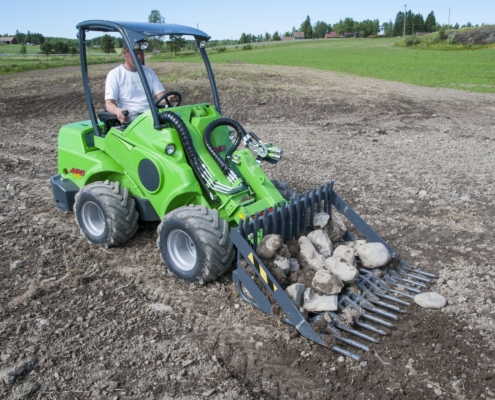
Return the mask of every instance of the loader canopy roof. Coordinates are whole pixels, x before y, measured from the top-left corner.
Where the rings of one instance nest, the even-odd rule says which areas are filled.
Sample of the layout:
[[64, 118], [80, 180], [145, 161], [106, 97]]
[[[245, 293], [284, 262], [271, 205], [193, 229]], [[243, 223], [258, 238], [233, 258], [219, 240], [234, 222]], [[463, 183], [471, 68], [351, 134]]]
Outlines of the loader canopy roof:
[[[181, 25], [156, 23], [130, 22], [123, 22], [100, 20], [87, 20], [77, 24], [79, 44], [82, 77], [87, 106], [96, 136], [102, 136], [97, 119], [90, 87], [86, 53], [86, 32], [90, 31], [105, 32], [113, 32], [121, 35], [127, 48], [132, 49], [139, 42], [149, 37], [172, 35], [181, 35], [192, 36], [195, 40], [199, 53], [203, 59], [209, 78], [215, 107], [221, 115], [220, 102], [214, 76], [206, 51], [206, 42], [211, 38], [208, 34], [195, 28]], [[137, 69], [138, 74], [143, 85], [150, 108], [154, 123], [155, 129], [162, 129], [163, 127], [160, 121], [154, 99], [140, 62], [134, 50], [131, 54]]]
[[177, 35], [190, 35], [199, 40], [209, 40], [211, 37], [204, 32], [194, 28], [186, 26], [173, 24], [150, 23], [136, 22], [123, 22], [99, 20], [90, 20], [79, 23], [76, 28], [91, 31], [114, 32], [120, 33], [124, 36], [124, 31], [132, 42], [136, 42], [150, 36]]

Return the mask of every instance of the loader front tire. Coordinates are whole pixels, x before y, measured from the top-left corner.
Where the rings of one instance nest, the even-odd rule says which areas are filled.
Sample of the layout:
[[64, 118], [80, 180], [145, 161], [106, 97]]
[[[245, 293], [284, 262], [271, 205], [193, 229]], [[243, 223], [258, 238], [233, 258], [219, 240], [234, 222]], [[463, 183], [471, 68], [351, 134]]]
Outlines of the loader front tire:
[[136, 209], [134, 199], [130, 197], [127, 189], [121, 187], [118, 182], [104, 181], [106, 182], [95, 182], [84, 187], [76, 194], [74, 206], [75, 218], [82, 234], [91, 242], [104, 248], [121, 245], [132, 238], [138, 229], [138, 221], [139, 215]]
[[235, 255], [235, 250], [231, 241], [229, 227], [226, 221], [218, 216], [218, 212], [203, 205], [199, 206], [190, 205], [178, 208], [165, 215], [158, 227], [158, 235], [157, 244], [160, 250], [161, 259], [172, 273], [186, 282], [204, 284], [217, 279], [225, 273], [232, 265]]
[[286, 182], [282, 182], [275, 179], [270, 180], [272, 183], [281, 194], [284, 198], [285, 200], [290, 201], [291, 199], [296, 197], [296, 192], [292, 189], [289, 186]]

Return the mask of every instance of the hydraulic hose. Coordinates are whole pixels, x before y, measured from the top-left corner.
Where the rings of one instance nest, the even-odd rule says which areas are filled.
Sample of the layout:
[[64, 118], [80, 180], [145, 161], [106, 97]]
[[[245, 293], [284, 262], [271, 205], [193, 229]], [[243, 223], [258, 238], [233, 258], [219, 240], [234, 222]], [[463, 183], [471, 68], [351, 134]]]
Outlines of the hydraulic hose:
[[159, 114], [160, 121], [162, 124], [169, 123], [175, 128], [178, 133], [181, 142], [187, 157], [190, 161], [190, 164], [198, 180], [202, 186], [207, 192], [211, 196], [213, 196], [206, 184], [202, 176], [200, 169], [201, 161], [196, 151], [189, 131], [182, 120], [179, 116], [172, 112], [164, 112]]
[[211, 140], [211, 135], [216, 128], [220, 126], [230, 126], [236, 131], [237, 137], [233, 145], [229, 150], [226, 155], [226, 159], [230, 159], [233, 153], [239, 145], [243, 137], [247, 135], [247, 134], [243, 127], [236, 121], [231, 119], [226, 118], [222, 118], [217, 120], [212, 121], [206, 128], [204, 132], [204, 142], [207, 149], [210, 154], [217, 163], [221, 169], [226, 176], [231, 170], [227, 163], [219, 156], [214, 147]]

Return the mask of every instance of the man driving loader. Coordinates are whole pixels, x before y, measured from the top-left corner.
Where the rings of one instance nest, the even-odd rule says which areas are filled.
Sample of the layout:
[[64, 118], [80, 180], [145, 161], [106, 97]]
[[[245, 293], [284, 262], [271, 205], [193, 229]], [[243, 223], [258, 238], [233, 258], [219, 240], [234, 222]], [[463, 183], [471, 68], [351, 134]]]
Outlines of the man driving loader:
[[[126, 123], [130, 122], [143, 112], [149, 109], [149, 105], [148, 100], [137, 70], [136, 66], [126, 42], [124, 41], [123, 51], [124, 63], [110, 71], [107, 76], [105, 88], [105, 103], [106, 111], [117, 116], [120, 123]], [[159, 80], [155, 72], [149, 67], [142, 65], [143, 70], [154, 98], [157, 99], [165, 93], [165, 89]], [[133, 50], [141, 63], [144, 64], [144, 52], [141, 46], [143, 42], [137, 42]], [[179, 99], [173, 94], [168, 97], [169, 102], [174, 103]], [[123, 111], [128, 111], [128, 116], [124, 115]]]

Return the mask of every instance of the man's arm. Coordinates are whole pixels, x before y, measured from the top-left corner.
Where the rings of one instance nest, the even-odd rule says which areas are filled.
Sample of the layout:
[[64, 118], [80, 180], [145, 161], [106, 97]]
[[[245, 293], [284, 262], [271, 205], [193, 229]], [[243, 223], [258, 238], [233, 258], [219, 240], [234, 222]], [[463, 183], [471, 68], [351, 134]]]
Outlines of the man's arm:
[[127, 111], [127, 109], [121, 108], [118, 107], [116, 101], [112, 99], [107, 99], [105, 102], [105, 107], [107, 111], [108, 112], [116, 115], [119, 121], [119, 122], [124, 123], [127, 121], [128, 117], [124, 116], [122, 113], [123, 111]]

